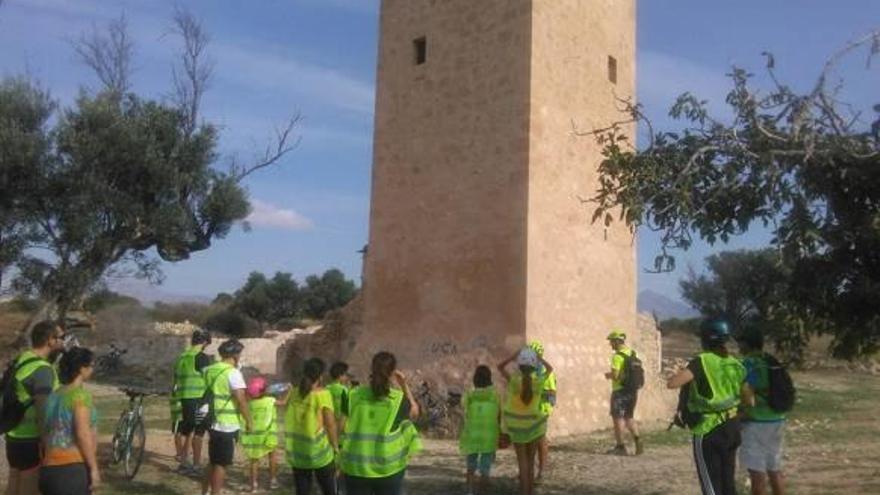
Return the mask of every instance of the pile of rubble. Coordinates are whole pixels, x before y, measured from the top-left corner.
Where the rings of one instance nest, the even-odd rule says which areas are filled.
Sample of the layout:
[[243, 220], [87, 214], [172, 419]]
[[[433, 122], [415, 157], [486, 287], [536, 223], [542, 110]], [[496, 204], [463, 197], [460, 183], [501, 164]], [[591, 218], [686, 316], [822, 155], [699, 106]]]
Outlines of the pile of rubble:
[[154, 323], [154, 328], [155, 332], [165, 335], [190, 336], [195, 329], [200, 327], [187, 321], [181, 323], [171, 322], [158, 322]]

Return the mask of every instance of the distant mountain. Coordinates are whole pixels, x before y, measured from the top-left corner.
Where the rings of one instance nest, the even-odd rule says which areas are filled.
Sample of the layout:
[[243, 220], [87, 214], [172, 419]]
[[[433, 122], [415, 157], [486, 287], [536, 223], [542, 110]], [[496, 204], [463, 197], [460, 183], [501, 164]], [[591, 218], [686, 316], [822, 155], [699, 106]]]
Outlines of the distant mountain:
[[644, 290], [638, 293], [637, 302], [638, 312], [653, 313], [661, 320], [672, 318], [689, 318], [699, 316], [698, 312], [680, 300], [674, 299], [654, 291], [650, 290]]
[[148, 306], [154, 305], [156, 302], [173, 303], [181, 303], [186, 302], [208, 304], [213, 300], [213, 297], [197, 294], [185, 294], [169, 292], [162, 290], [160, 286], [153, 285], [143, 281], [132, 279], [122, 279], [110, 284], [110, 289], [116, 292], [138, 299], [143, 305]]

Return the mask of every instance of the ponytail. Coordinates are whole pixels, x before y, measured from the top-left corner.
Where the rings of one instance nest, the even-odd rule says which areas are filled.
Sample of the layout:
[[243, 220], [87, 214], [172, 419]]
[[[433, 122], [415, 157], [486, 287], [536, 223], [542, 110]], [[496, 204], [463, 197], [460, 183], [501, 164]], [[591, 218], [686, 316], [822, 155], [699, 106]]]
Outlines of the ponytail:
[[522, 381], [520, 394], [520, 398], [524, 404], [530, 404], [534, 396], [532, 379], [532, 375], [534, 368], [530, 366], [520, 366], [520, 370], [522, 374]]
[[383, 398], [389, 396], [391, 385], [391, 377], [396, 368], [396, 359], [394, 355], [388, 352], [383, 351], [376, 354], [372, 361], [370, 380], [370, 386], [375, 398]]
[[314, 384], [318, 382], [325, 369], [325, 365], [324, 361], [318, 358], [311, 358], [304, 364], [303, 375], [299, 383], [298, 389], [301, 397], [305, 397], [313, 388]]

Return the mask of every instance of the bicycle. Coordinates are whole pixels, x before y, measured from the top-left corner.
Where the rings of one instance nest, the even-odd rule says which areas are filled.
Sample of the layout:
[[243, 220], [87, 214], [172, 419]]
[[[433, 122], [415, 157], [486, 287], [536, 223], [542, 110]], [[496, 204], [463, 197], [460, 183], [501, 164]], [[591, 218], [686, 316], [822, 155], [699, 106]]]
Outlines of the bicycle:
[[128, 408], [122, 412], [112, 439], [112, 464], [122, 463], [126, 477], [131, 480], [135, 477], [143, 460], [145, 445], [145, 430], [143, 418], [144, 407], [143, 400], [147, 395], [159, 395], [151, 392], [129, 388], [120, 388], [129, 398]]
[[127, 353], [128, 349], [119, 348], [114, 344], [110, 344], [110, 350], [108, 353], [98, 356], [95, 361], [95, 373], [101, 376], [113, 376], [118, 372], [122, 364], [122, 357]]

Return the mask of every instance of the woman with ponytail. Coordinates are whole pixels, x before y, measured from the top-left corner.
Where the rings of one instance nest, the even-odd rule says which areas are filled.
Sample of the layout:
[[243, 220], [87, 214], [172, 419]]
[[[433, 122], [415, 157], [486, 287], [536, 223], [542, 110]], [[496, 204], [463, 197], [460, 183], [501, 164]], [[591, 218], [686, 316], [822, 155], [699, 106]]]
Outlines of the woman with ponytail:
[[[553, 371], [553, 367], [529, 347], [525, 347], [498, 365], [499, 372], [507, 382], [507, 398], [504, 405], [502, 429], [509, 437], [515, 449], [519, 468], [519, 495], [533, 495], [535, 482], [535, 459], [541, 439], [546, 435], [547, 415], [541, 407], [542, 388], [544, 380], [537, 373], [538, 366], [543, 365], [546, 374]], [[507, 370], [507, 366], [514, 361], [518, 362], [518, 370], [512, 374]]]
[[76, 347], [63, 354], [58, 365], [61, 387], [49, 395], [46, 402], [42, 436], [45, 453], [39, 475], [39, 490], [44, 495], [89, 495], [101, 482], [96, 457], [96, 414], [90, 393], [82, 386], [91, 376], [93, 371], [94, 354], [86, 348]]
[[356, 387], [349, 393], [349, 414], [345, 430], [345, 440], [341, 455], [341, 467], [346, 479], [346, 495], [401, 495], [406, 467], [411, 456], [421, 450], [421, 443], [416, 429], [412, 422], [419, 416], [419, 407], [410, 391], [403, 373], [396, 369], [397, 362], [393, 353], [379, 352], [373, 357], [369, 385]]
[[294, 389], [290, 391], [285, 418], [285, 430], [287, 462], [293, 470], [296, 495], [310, 495], [312, 480], [316, 480], [322, 495], [336, 495], [336, 455], [339, 450], [332, 395], [322, 385], [322, 379], [326, 366], [322, 359], [312, 358], [305, 363], [301, 377], [298, 382], [293, 380]]

